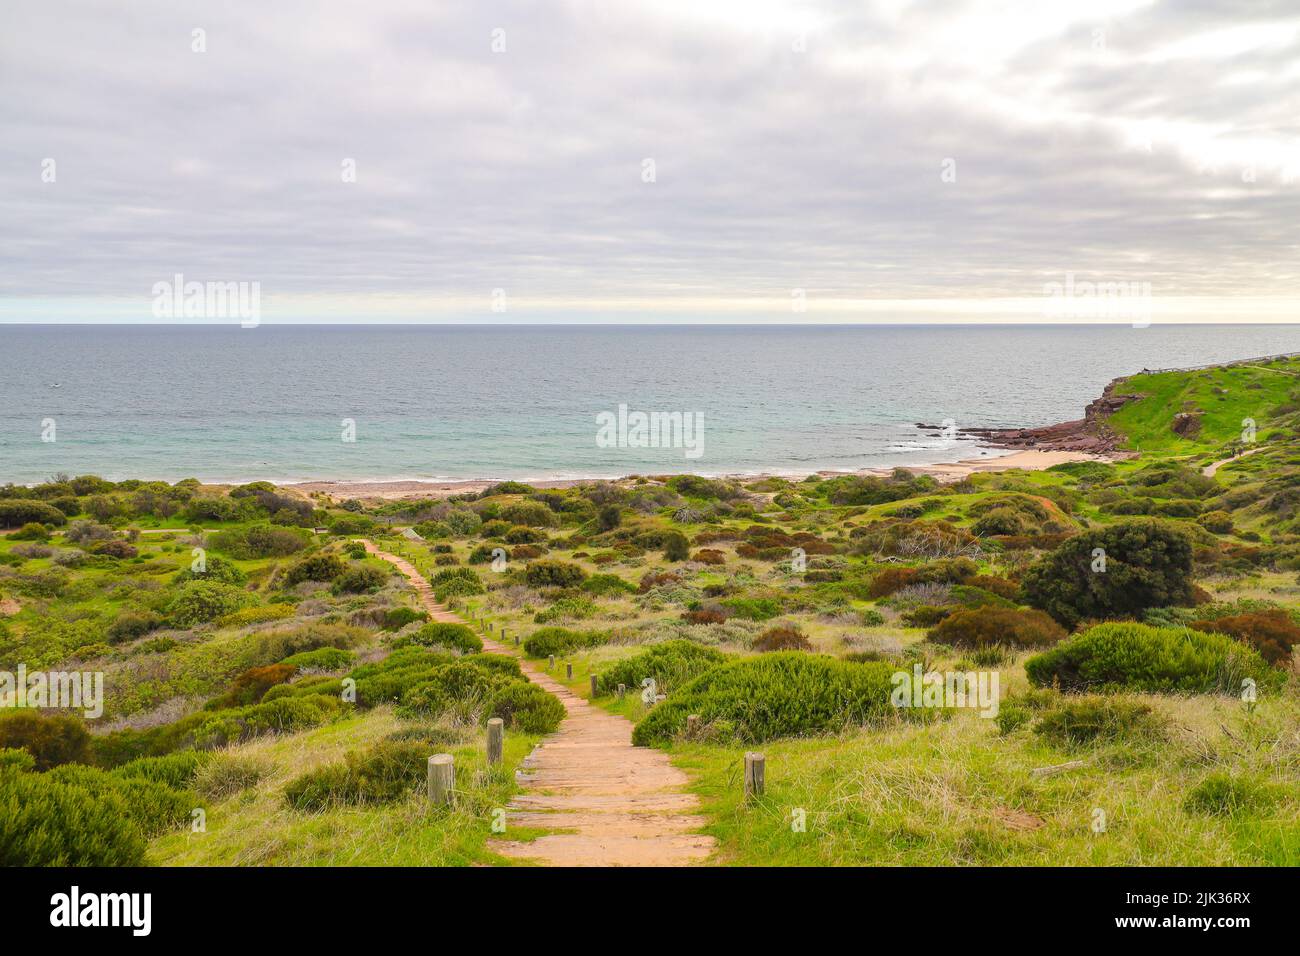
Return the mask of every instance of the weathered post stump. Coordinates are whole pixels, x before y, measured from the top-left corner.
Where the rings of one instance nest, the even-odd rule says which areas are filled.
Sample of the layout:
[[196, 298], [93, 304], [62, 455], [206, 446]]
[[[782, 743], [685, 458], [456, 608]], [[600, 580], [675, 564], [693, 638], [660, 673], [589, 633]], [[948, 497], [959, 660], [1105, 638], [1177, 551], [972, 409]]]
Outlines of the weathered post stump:
[[503, 749], [504, 727], [503, 719], [494, 717], [487, 721], [487, 760], [489, 765], [496, 765], [502, 761]]
[[566, 679], [572, 680], [573, 675], [573, 666], [571, 662], [566, 662]]
[[626, 684], [622, 683], [618, 683], [616, 692], [618, 700], [622, 700], [624, 698], [626, 690]]
[[699, 732], [700, 720], [699, 715], [692, 714], [687, 716], [686, 731], [686, 736], [688, 740], [693, 740], [697, 738]]
[[763, 754], [756, 752], [747, 752], [744, 756], [744, 796], [747, 802], [763, 795], [765, 785], [765, 758]]
[[594, 674], [590, 674], [590, 695], [594, 700], [598, 695], [598, 677]]
[[428, 793], [429, 801], [436, 806], [449, 805], [452, 801], [455, 774], [453, 754], [439, 754], [430, 757], [428, 761]]

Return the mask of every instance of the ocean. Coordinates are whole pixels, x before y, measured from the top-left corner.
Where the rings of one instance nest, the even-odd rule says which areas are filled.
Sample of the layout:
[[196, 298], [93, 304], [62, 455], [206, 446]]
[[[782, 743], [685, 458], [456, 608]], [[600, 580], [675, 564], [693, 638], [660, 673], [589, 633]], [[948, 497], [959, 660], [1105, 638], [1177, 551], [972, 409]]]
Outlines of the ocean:
[[[976, 445], [916, 428], [917, 423], [999, 427], [1043, 425], [1076, 418], [1111, 379], [1147, 368], [1179, 367], [1300, 350], [1300, 326], [769, 326], [212, 326], [0, 325], [0, 482], [33, 483], [57, 473], [172, 480], [243, 481], [574, 478], [688, 472], [704, 474], [789, 473], [916, 465], [981, 455]], [[639, 428], [637, 414], [658, 415], [650, 429]]]

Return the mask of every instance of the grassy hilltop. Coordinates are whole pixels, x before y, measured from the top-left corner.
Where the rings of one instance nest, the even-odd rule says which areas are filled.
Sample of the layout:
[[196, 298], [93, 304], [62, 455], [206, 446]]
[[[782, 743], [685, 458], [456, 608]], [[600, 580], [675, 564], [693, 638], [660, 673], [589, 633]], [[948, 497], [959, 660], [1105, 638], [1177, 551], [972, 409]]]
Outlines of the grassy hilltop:
[[[517, 789], [511, 770], [559, 718], [552, 697], [522, 682], [515, 658], [482, 653], [475, 629], [428, 622], [406, 580], [352, 542], [363, 535], [419, 566], [442, 602], [522, 637], [520, 657], [573, 664], [573, 685], [633, 721], [638, 745], [665, 748], [704, 800], [718, 864], [1300, 864], [1300, 699], [1292, 660], [1300, 625], [1300, 360], [1130, 376], [1112, 390], [1134, 396], [1107, 421], [1133, 458], [973, 476], [953, 485], [909, 473], [741, 482], [658, 475], [542, 492], [514, 482], [450, 499], [392, 502], [311, 500], [261, 483], [233, 488], [76, 478], [2, 491], [0, 554], [0, 669], [91, 669], [106, 673], [102, 718], [0, 711], [0, 844], [0, 862], [430, 864], [493, 862], [489, 818]], [[894, 679], [919, 671], [998, 676], [997, 708], [895, 706]], [[452, 812], [429, 810], [420, 797], [425, 755], [454, 750], [466, 791]], [[756, 748], [767, 756], [767, 793], [750, 806], [740, 799], [741, 757]], [[482, 724], [495, 713], [509, 721], [504, 767], [484, 767]], [[647, 677], [665, 698], [648, 706], [638, 692]], [[193, 832], [193, 809], [205, 810], [205, 830]]]

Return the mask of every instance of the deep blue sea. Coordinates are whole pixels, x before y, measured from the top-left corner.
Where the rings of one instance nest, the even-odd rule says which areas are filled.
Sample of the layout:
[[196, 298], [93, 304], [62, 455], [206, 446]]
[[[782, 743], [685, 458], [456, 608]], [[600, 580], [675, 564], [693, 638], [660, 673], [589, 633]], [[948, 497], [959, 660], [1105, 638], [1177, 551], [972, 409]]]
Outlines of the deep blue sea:
[[[1035, 426], [1076, 418], [1110, 379], [1146, 368], [1176, 367], [1300, 350], [1300, 326], [715, 326], [258, 326], [0, 326], [0, 482], [34, 483], [57, 473], [215, 481], [341, 479], [562, 478], [690, 471], [707, 474], [809, 471], [931, 463], [981, 454], [971, 444], [926, 436], [915, 424], [952, 421], [958, 426]], [[624, 404], [633, 412], [691, 413], [701, 429], [700, 456], [688, 459], [685, 448], [600, 447], [597, 416]]]

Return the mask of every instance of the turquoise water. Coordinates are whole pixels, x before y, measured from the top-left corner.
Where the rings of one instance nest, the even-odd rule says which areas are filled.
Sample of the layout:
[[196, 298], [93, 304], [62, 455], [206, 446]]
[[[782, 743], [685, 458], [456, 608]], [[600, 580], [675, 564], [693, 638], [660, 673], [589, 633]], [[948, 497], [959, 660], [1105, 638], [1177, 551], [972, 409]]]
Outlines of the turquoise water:
[[[1145, 368], [1173, 367], [1300, 350], [1300, 326], [1266, 326], [924, 326], [485, 327], [431, 326], [0, 326], [0, 481], [36, 482], [56, 473], [214, 481], [338, 479], [561, 478], [689, 471], [707, 474], [786, 472], [922, 464], [981, 454], [971, 444], [926, 436], [916, 422], [980, 426], [1041, 425], [1076, 418], [1111, 378]], [[622, 404], [635, 411], [702, 415], [700, 455], [689, 459], [684, 448], [599, 447], [597, 416]], [[355, 423], [355, 442], [343, 441], [345, 418]], [[42, 422], [53, 419], [53, 442], [42, 441]]]

